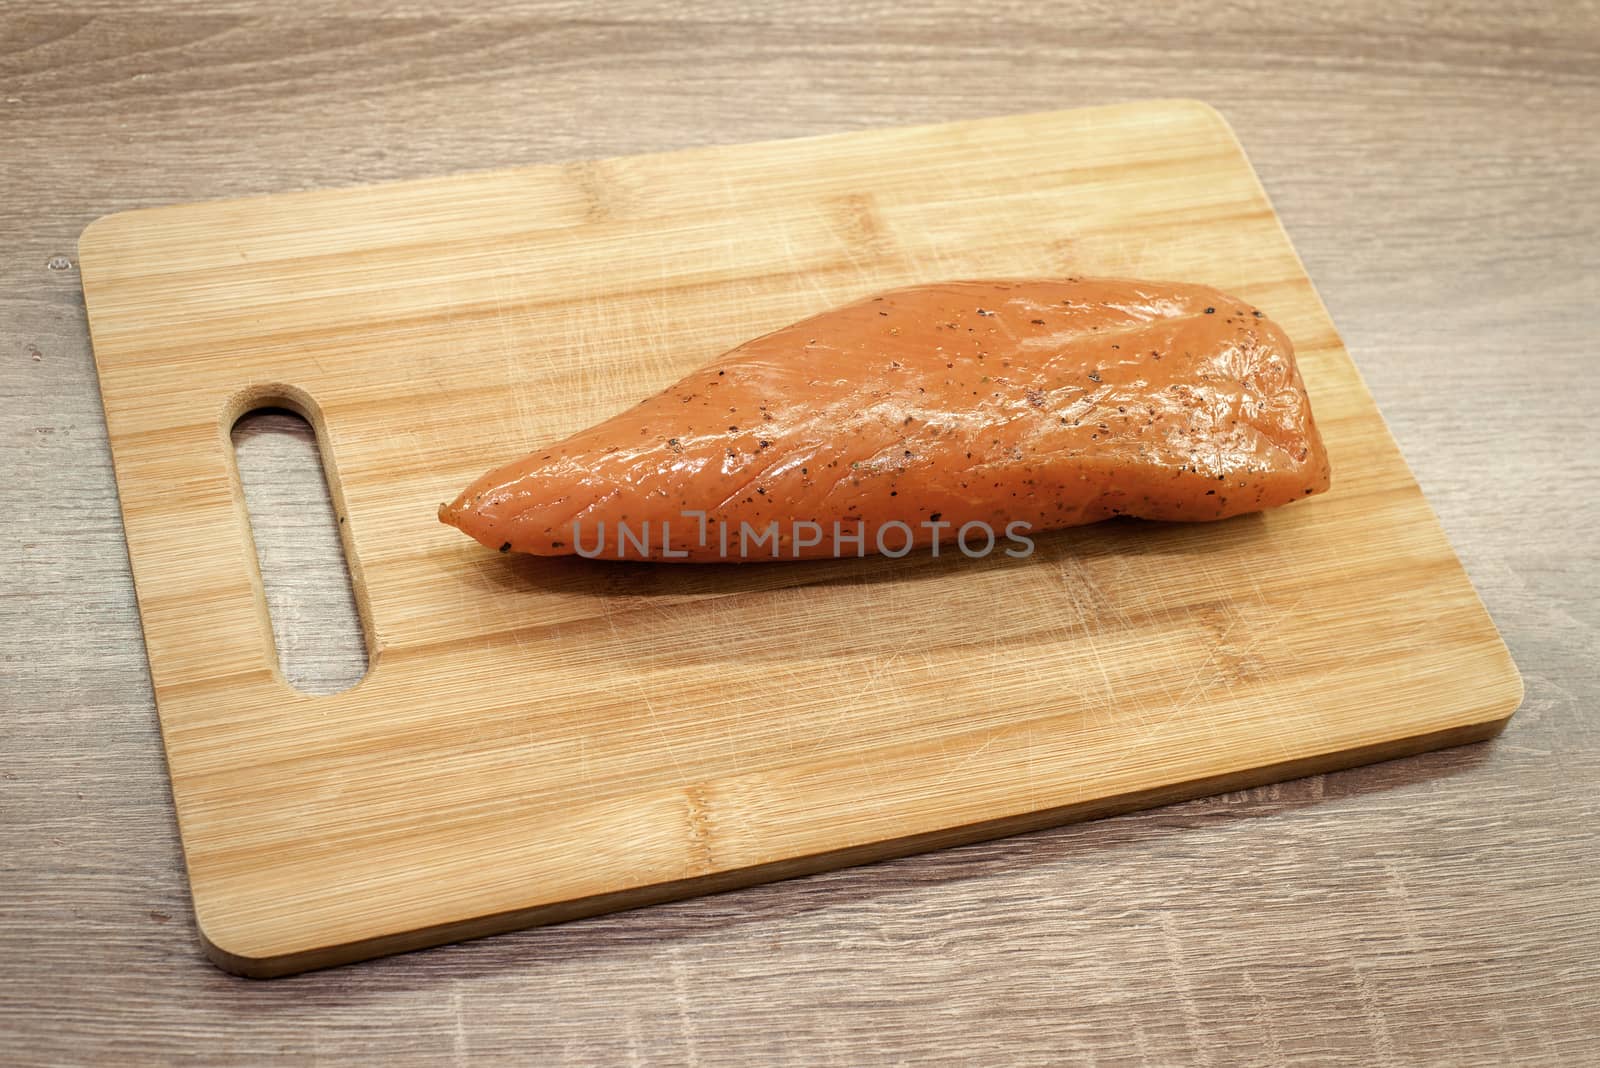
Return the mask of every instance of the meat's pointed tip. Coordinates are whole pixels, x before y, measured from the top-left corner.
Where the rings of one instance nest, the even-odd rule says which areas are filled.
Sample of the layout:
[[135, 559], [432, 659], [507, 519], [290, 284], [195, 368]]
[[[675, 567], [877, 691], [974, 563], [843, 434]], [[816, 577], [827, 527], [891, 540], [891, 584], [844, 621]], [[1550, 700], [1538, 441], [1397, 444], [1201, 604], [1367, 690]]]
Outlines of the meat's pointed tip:
[[510, 551], [511, 543], [504, 541], [503, 533], [493, 521], [487, 521], [475, 506], [478, 498], [470, 492], [465, 492], [450, 503], [442, 503], [438, 506], [437, 515], [440, 523], [454, 528], [485, 547], [505, 552]]

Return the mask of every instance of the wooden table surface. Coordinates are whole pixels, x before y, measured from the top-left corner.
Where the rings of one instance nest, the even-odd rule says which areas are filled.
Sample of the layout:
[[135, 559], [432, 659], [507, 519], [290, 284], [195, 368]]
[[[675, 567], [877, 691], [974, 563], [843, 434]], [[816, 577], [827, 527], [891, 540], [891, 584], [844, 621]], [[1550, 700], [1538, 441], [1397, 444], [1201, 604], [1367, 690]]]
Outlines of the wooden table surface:
[[[726, 1064], [999, 1063], [1581, 1063], [1600, 1041], [1600, 528], [1595, 314], [1600, 310], [1600, 7], [1588, 2], [991, 4], [772, 3], [640, 4], [615, 9], [570, 3], [323, 4], [314, 18], [260, 0], [154, 1], [136, 13], [108, 0], [21, 1], [0, 11], [0, 986], [0, 1062], [323, 1061]], [[77, 277], [75, 236], [99, 214], [145, 205], [1173, 95], [1205, 98], [1232, 120], [1364, 375], [1524, 674], [1528, 699], [1504, 736], [1490, 743], [1008, 840], [261, 984], [224, 975], [200, 957], [185, 886]], [[249, 435], [270, 492], [306, 492], [289, 463], [306, 444], [257, 424]], [[291, 621], [310, 674], [338, 671], [333, 612]], [[287, 555], [320, 532], [291, 518], [274, 537]]]

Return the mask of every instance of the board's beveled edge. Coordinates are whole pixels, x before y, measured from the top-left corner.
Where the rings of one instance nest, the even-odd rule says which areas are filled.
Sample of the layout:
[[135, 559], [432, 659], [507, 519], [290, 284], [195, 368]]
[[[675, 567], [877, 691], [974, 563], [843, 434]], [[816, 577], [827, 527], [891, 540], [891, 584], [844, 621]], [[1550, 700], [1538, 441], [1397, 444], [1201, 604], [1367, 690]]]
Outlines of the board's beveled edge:
[[1513, 668], [1517, 700], [1497, 702], [1480, 721], [1435, 732], [1282, 762], [1185, 782], [896, 839], [669, 882], [385, 935], [360, 941], [270, 956], [252, 956], [231, 951], [207, 934], [196, 913], [198, 933], [206, 958], [226, 972], [247, 978], [272, 979], [368, 959], [711, 894], [1088, 821], [1487, 740], [1502, 732], [1523, 697], [1520, 677]]

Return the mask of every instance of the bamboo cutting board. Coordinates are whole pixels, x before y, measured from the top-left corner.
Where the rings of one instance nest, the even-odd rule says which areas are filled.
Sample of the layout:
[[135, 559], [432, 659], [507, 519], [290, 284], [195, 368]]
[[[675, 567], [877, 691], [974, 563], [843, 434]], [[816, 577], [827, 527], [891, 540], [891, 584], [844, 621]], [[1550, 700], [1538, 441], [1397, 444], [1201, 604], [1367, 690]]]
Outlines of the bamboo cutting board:
[[[82, 235], [81, 267], [127, 534], [197, 918], [210, 957], [226, 969], [263, 977], [972, 840], [1491, 736], [1521, 701], [1516, 670], [1385, 428], [1233, 135], [1213, 110], [1192, 102], [1158, 102], [138, 211], [100, 219]], [[1334, 492], [1269, 514], [1195, 527], [1119, 521], [1040, 537], [1034, 556], [668, 568], [499, 556], [436, 522], [435, 507], [485, 469], [627, 406], [744, 339], [889, 286], [951, 278], [1108, 274], [1211, 283], [1265, 309], [1291, 333], [1335, 469]], [[300, 695], [280, 675], [228, 433], [241, 413], [271, 403], [302, 410], [318, 430], [371, 652], [368, 676], [338, 696]]]

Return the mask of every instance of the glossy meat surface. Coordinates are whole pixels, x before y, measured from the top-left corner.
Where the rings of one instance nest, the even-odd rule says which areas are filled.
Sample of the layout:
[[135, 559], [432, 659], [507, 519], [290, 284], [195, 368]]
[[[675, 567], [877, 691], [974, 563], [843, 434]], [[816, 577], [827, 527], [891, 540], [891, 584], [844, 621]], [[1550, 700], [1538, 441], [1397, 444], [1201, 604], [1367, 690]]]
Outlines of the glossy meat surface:
[[[1214, 520], [1288, 504], [1329, 488], [1329, 464], [1285, 333], [1255, 307], [1205, 286], [1108, 279], [950, 282], [897, 290], [829, 311], [747, 342], [633, 408], [486, 474], [440, 511], [440, 518], [492, 548], [545, 555], [582, 554], [610, 559], [768, 560], [858, 554], [826, 537], [810, 546], [811, 526], [864, 533], [865, 552], [875, 552], [880, 531], [895, 549], [950, 542], [966, 523], [1040, 531], [1125, 515], [1172, 521]], [[777, 522], [777, 538], [740, 553], [739, 525], [762, 530]], [[718, 528], [734, 531], [732, 546], [719, 545]]]

